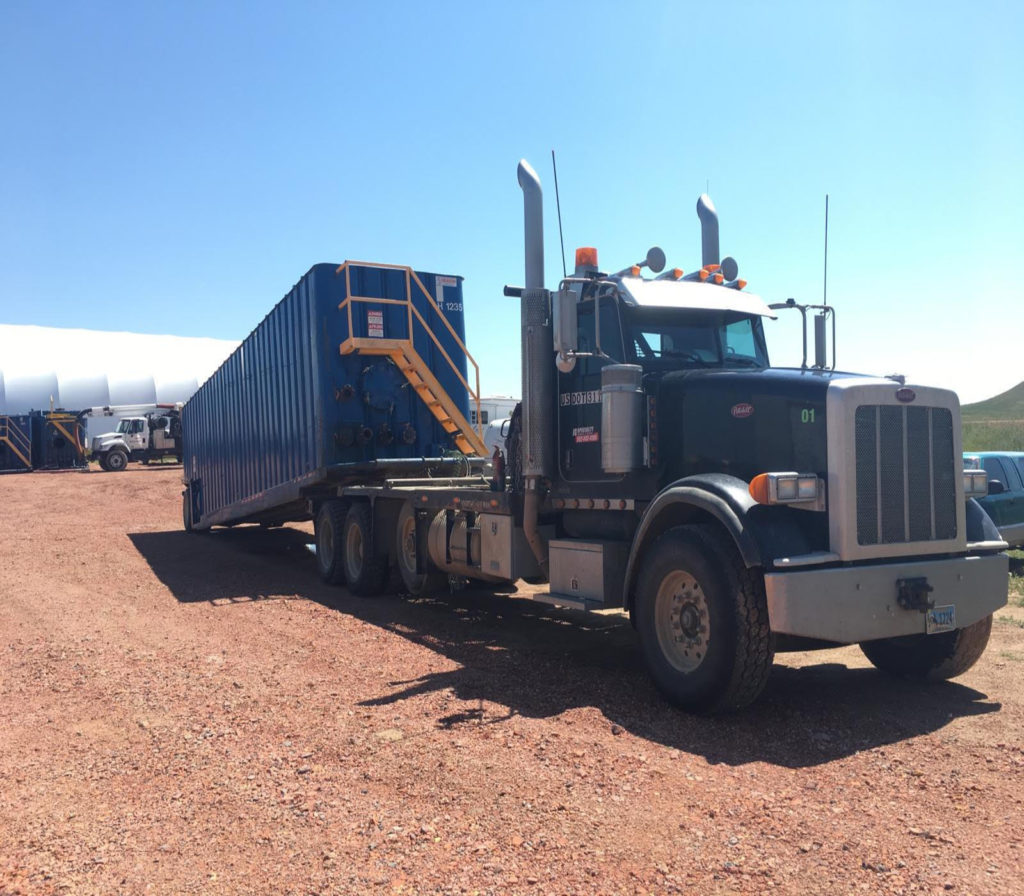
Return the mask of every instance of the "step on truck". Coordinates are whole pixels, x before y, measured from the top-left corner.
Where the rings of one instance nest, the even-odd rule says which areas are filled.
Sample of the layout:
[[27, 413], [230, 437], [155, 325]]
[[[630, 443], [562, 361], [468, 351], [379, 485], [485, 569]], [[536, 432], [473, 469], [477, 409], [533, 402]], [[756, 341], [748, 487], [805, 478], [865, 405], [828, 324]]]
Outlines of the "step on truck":
[[[504, 289], [520, 306], [523, 398], [501, 447], [490, 456], [467, 418], [476, 366], [464, 346], [461, 278], [352, 262], [314, 267], [184, 407], [184, 527], [196, 533], [217, 525], [315, 520], [316, 565], [322, 578], [366, 597], [381, 593], [397, 576], [411, 595], [444, 590], [455, 580], [547, 583], [536, 598], [582, 611], [621, 608], [630, 614], [652, 680], [671, 702], [695, 712], [742, 708], [762, 692], [776, 652], [858, 644], [872, 664], [893, 675], [934, 681], [960, 675], [982, 655], [995, 611], [1007, 602], [1007, 547], [974, 499], [988, 488], [983, 475], [962, 469], [959, 402], [951, 391], [835, 371], [818, 348], [812, 365], [783, 369], [770, 365], [763, 324], [779, 311], [746, 290], [734, 259], [720, 257], [717, 215], [707, 196], [701, 197], [702, 261], [696, 270], [667, 269], [660, 249], [616, 273], [602, 272], [594, 249], [579, 250], [574, 272], [551, 291], [544, 286], [542, 191], [538, 178], [524, 161], [518, 171], [525, 212], [525, 286]], [[818, 337], [831, 309], [813, 314]]]

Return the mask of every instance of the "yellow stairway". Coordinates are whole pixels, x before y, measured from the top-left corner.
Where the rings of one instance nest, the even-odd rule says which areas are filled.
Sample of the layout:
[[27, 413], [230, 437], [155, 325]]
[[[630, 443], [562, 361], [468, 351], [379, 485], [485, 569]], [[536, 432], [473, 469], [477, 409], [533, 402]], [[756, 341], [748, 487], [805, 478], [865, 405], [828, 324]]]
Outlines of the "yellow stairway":
[[31, 444], [28, 437], [17, 427], [11, 425], [10, 416], [0, 415], [0, 444], [6, 444], [23, 464], [27, 470], [31, 470], [32, 466], [31, 457]]
[[[340, 346], [341, 355], [355, 353], [387, 357], [392, 360], [447, 433], [451, 435], [458, 449], [468, 455], [487, 456], [480, 425], [475, 428], [460, 411], [458, 405], [446, 391], [413, 345], [413, 333], [416, 326], [426, 333], [466, 390], [477, 409], [477, 420], [481, 420], [479, 394], [479, 368], [415, 272], [409, 267], [348, 261], [337, 269], [337, 274], [345, 276], [346, 298], [339, 304], [339, 310], [348, 314], [348, 332], [353, 333], [352, 318], [353, 303], [364, 303], [378, 306], [388, 304], [406, 306], [406, 338], [348, 338]], [[398, 270], [405, 273], [405, 299], [392, 299], [352, 295], [349, 266], [372, 267]], [[433, 310], [465, 356], [468, 364], [475, 372], [476, 391], [469, 385], [411, 299], [414, 287], [419, 289], [429, 300], [427, 306]]]

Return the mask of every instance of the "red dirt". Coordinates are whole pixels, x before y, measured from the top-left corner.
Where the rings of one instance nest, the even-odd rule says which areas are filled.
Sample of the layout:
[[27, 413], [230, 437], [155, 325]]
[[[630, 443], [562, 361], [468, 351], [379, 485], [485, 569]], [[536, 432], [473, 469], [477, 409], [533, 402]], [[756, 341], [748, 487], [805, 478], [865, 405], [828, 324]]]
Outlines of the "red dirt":
[[635, 635], [619, 616], [584, 616], [486, 591], [463, 591], [446, 600], [361, 599], [318, 582], [308, 548], [309, 526], [266, 531], [251, 527], [192, 537], [180, 531], [180, 469], [130, 467], [125, 473], [33, 474], [0, 478], [0, 893], [551, 894], [713, 893], [886, 893], [1016, 894], [1024, 892], [1022, 702], [1024, 639], [1020, 606], [1000, 612], [987, 654], [958, 681], [924, 688], [892, 680], [872, 670], [857, 649], [780, 657], [763, 698], [742, 714], [708, 720], [665, 705], [642, 670]]

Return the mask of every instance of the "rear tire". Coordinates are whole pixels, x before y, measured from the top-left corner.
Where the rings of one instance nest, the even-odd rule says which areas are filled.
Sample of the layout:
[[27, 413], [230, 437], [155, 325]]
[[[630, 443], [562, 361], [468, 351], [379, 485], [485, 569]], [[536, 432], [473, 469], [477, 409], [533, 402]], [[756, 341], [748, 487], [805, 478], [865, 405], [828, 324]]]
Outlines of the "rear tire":
[[348, 502], [335, 499], [328, 501], [321, 506], [315, 521], [315, 540], [317, 569], [322, 580], [329, 584], [341, 585], [345, 583], [345, 574], [342, 547], [342, 536], [346, 514], [348, 510]]
[[387, 562], [376, 556], [373, 523], [373, 512], [369, 502], [358, 501], [349, 508], [345, 518], [341, 547], [345, 577], [350, 591], [359, 596], [375, 596], [381, 593], [387, 578]]
[[436, 593], [443, 590], [447, 590], [448, 578], [447, 574], [437, 571], [417, 572], [417, 545], [415, 508], [410, 500], [403, 504], [398, 519], [395, 540], [396, 563], [405, 589], [414, 596]]
[[773, 649], [762, 576], [746, 568], [729, 538], [703, 526], [674, 527], [660, 536], [646, 556], [637, 588], [636, 621], [645, 662], [657, 687], [670, 701], [688, 711], [714, 713], [739, 709], [753, 702], [765, 687], [773, 661]]
[[989, 616], [963, 629], [931, 635], [923, 634], [867, 641], [860, 644], [862, 652], [876, 668], [891, 675], [917, 681], [941, 681], [960, 676], [974, 665], [986, 649], [991, 631], [993, 616]]

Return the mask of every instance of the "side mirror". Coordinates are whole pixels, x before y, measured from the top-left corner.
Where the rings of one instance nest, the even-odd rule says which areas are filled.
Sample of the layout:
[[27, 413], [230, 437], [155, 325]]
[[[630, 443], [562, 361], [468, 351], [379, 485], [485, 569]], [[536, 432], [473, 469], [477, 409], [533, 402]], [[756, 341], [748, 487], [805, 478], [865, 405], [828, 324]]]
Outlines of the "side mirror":
[[573, 355], [578, 347], [577, 299], [575, 292], [570, 289], [563, 289], [554, 294], [553, 311], [553, 326], [554, 348], [557, 354], [556, 365], [561, 372], [567, 373], [573, 370], [577, 361]]
[[996, 495], [1004, 493], [1006, 489], [1003, 483], [996, 479], [989, 479], [989, 495]]

